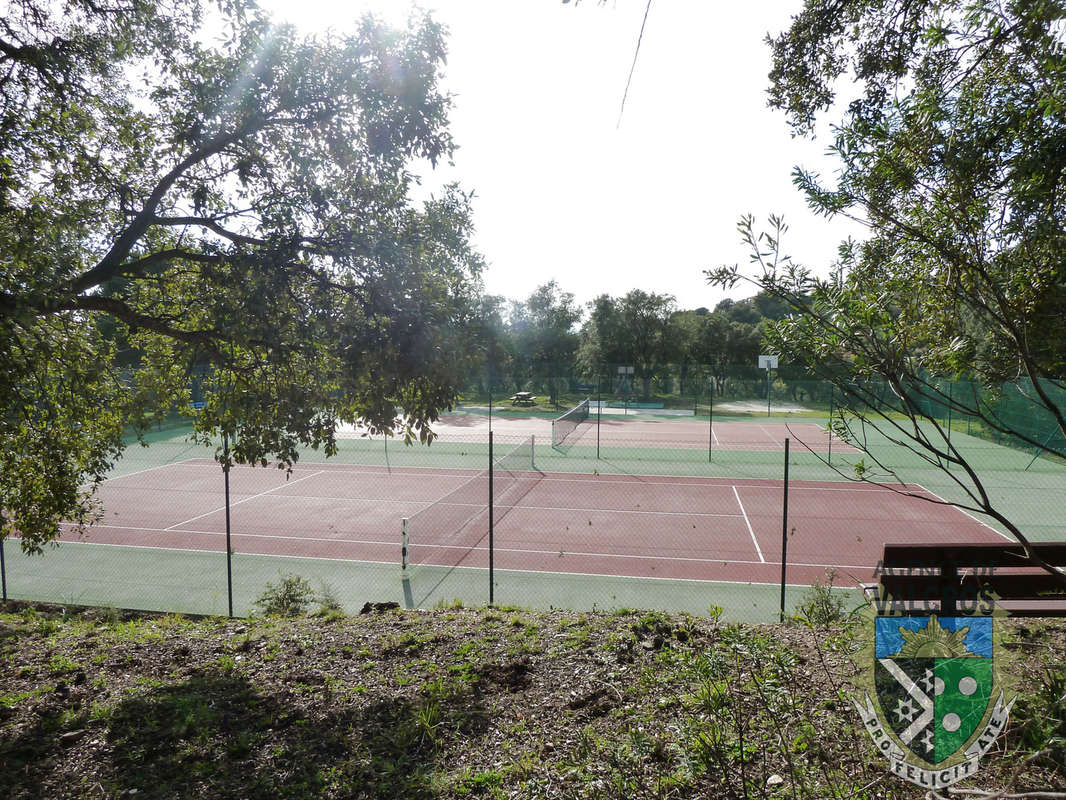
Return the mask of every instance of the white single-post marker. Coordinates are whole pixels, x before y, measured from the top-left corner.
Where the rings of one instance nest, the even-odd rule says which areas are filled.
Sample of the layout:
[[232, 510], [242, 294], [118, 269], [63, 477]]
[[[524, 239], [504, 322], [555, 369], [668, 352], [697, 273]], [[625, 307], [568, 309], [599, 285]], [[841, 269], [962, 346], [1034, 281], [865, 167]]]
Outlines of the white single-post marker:
[[407, 576], [408, 558], [408, 546], [409, 542], [408, 527], [408, 518], [401, 519], [402, 524], [401, 539], [401, 577], [405, 580]]

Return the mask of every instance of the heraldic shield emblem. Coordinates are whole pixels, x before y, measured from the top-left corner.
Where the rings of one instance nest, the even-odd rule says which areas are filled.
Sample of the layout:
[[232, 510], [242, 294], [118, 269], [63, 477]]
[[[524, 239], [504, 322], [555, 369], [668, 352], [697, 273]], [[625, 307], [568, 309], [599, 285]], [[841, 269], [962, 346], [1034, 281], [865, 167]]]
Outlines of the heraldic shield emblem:
[[1014, 699], [1006, 702], [997, 667], [994, 617], [953, 617], [941, 619], [932, 615], [924, 617], [875, 617], [874, 637], [865, 698], [855, 701], [867, 729], [882, 754], [888, 758], [890, 770], [903, 778], [927, 788], [945, 787], [976, 772], [980, 758], [1004, 728]]

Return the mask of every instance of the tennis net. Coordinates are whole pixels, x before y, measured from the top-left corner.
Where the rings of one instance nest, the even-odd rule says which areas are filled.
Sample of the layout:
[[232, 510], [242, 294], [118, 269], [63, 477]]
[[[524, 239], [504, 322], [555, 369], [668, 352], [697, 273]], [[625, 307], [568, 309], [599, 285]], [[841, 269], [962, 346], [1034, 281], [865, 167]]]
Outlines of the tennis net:
[[582, 422], [588, 420], [590, 411], [590, 399], [586, 399], [559, 417], [552, 421], [552, 448], [559, 450], [564, 450], [568, 439], [579, 427]]
[[[469, 558], [488, 533], [489, 484], [489, 468], [473, 476], [443, 497], [403, 521], [401, 558], [403, 575], [408, 578], [416, 566], [427, 564], [450, 569], [460, 565], [481, 566], [481, 558]], [[519, 482], [523, 475], [535, 472], [535, 440], [531, 435], [492, 462], [494, 496], [499, 498], [502, 493]]]

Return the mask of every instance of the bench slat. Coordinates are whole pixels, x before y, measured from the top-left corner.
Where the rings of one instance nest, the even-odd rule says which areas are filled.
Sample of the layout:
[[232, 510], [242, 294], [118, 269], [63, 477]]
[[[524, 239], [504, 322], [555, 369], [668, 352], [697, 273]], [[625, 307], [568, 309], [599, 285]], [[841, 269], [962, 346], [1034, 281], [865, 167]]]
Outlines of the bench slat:
[[[889, 544], [884, 546], [880, 584], [892, 598], [905, 604], [904, 613], [918, 616], [938, 612], [953, 615], [972, 606], [980, 586], [989, 589], [997, 596], [997, 605], [1015, 617], [1066, 617], [1066, 588], [1061, 579], [1029, 564], [1021, 544], [985, 544], [936, 543], [932, 544]], [[1053, 566], [1066, 567], [1066, 542], [1045, 543], [1033, 543], [1033, 553]]]
[[931, 598], [940, 596], [944, 589], [954, 588], [959, 596], [975, 597], [979, 587], [986, 587], [1002, 598], [1033, 600], [1066, 598], [1066, 587], [1054, 576], [1046, 574], [1000, 574], [976, 576], [968, 575], [953, 579], [935, 575], [882, 575], [880, 582], [892, 596], [900, 599]]
[[[1006, 567], [1017, 566], [1024, 561], [1024, 550], [1020, 544], [961, 544], [938, 543], [934, 544], [888, 544], [884, 546], [883, 567], [888, 568], [917, 568], [936, 567], [946, 562], [953, 563], [960, 567]], [[1033, 551], [1042, 559], [1056, 566], [1066, 566], [1066, 543], [1033, 543]]]

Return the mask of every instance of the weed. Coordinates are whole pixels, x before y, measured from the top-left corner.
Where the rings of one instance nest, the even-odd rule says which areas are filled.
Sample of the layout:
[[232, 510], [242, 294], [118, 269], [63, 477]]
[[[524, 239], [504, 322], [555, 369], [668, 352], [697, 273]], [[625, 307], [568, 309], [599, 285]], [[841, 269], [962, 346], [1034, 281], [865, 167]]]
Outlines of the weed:
[[334, 587], [323, 580], [320, 585], [320, 589], [315, 598], [319, 607], [316, 615], [333, 618], [343, 615], [344, 610]]
[[43, 638], [47, 638], [52, 636], [59, 632], [63, 626], [60, 620], [52, 618], [43, 618], [38, 621], [36, 628], [37, 634]]
[[55, 687], [51, 685], [44, 685], [25, 692], [10, 695], [0, 696], [0, 707], [12, 708], [23, 701], [32, 698], [47, 694], [53, 691]]
[[216, 667], [219, 672], [224, 673], [228, 673], [234, 671], [236, 668], [236, 661], [232, 657], [225, 655], [219, 658], [216, 662]]
[[111, 605], [99, 608], [100, 620], [106, 624], [116, 624], [120, 619], [120, 613], [116, 607]]
[[53, 675], [61, 675], [73, 672], [79, 669], [79, 665], [68, 657], [61, 654], [54, 654], [49, 661], [49, 673]]
[[1014, 715], [1016, 720], [1021, 723], [1021, 744], [1027, 750], [1043, 753], [1038, 761], [1049, 766], [1066, 764], [1066, 669], [1061, 665], [1044, 667], [1043, 679], [1035, 692], [1016, 701]]
[[834, 592], [836, 570], [831, 568], [826, 571], [824, 579], [813, 584], [805, 593], [798, 604], [794, 619], [809, 627], [824, 627], [850, 621], [854, 616], [854, 612], [847, 611], [846, 599], [839, 591]]
[[315, 599], [315, 593], [307, 579], [295, 575], [279, 573], [279, 579], [277, 583], [268, 582], [262, 595], [255, 601], [254, 606], [263, 616], [297, 617], [305, 615], [310, 605]]
[[477, 641], [468, 641], [458, 646], [455, 651], [455, 655], [460, 658], [465, 658], [469, 656], [476, 658], [480, 657], [482, 648], [481, 643]]

